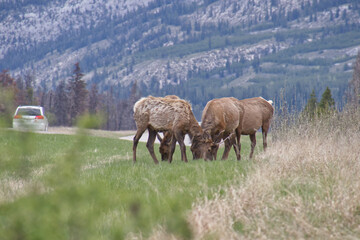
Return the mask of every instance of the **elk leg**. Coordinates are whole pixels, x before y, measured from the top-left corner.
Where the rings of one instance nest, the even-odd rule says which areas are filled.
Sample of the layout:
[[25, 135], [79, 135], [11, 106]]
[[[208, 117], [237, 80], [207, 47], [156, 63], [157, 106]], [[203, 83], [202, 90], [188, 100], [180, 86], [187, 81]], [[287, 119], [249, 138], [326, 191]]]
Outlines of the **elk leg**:
[[136, 133], [133, 139], [133, 161], [135, 164], [136, 160], [136, 151], [139, 140], [146, 129], [143, 129], [139, 128]]
[[240, 161], [239, 157], [239, 153], [240, 151], [237, 144], [234, 142], [232, 142], [232, 145], [236, 155], [238, 161], [239, 159]]
[[[216, 146], [214, 150], [213, 152], [212, 150], [212, 159], [210, 160], [217, 160], [217, 153], [219, 148], [219, 144], [216, 144]], [[215, 139], [215, 135], [211, 135], [211, 139]], [[205, 160], [206, 162], [206, 159]]]
[[[224, 143], [225, 146], [222, 158], [222, 160], [226, 160], [228, 158], [229, 152], [231, 148], [232, 144], [232, 141], [230, 139], [226, 139]], [[227, 138], [228, 136], [229, 135], [224, 135], [224, 138]]]
[[217, 154], [219, 147], [219, 146], [217, 143], [215, 150], [214, 149], [213, 159], [216, 160], [217, 160]]
[[[241, 144], [240, 140], [241, 134], [241, 130], [242, 129], [238, 128], [235, 130], [236, 134], [236, 139], [233, 144], [234, 144], [234, 149], [236, 153], [237, 159], [237, 160], [241, 160]], [[236, 152], [235, 145], [237, 146], [238, 152]]]
[[181, 151], [181, 157], [182, 161], [188, 162], [186, 154], [186, 147], [184, 143], [184, 136], [180, 133], [174, 133], [174, 135], [176, 139], [177, 142], [179, 143]]
[[172, 162], [172, 158], [176, 147], [176, 140], [174, 136], [173, 136], [170, 143], [170, 155], [168, 160], [170, 164]]
[[266, 151], [267, 145], [267, 135], [269, 128], [269, 123], [265, 123], [262, 127], [263, 144], [263, 146], [264, 151]]
[[148, 128], [149, 135], [148, 140], [146, 146], [148, 149], [150, 154], [153, 159], [155, 164], [158, 164], [159, 163], [156, 157], [154, 150], [154, 143], [156, 138], [156, 134], [157, 132], [155, 130], [151, 129]]
[[162, 142], [162, 138], [158, 132], [156, 135], [160, 143]]
[[225, 145], [223, 154], [222, 159], [222, 160], [226, 160], [227, 159], [232, 145], [229, 139], [227, 139], [226, 141], [225, 139], [224, 145]]
[[251, 146], [250, 159], [252, 158], [255, 146], [256, 146], [256, 137], [255, 132], [254, 134], [250, 134]]

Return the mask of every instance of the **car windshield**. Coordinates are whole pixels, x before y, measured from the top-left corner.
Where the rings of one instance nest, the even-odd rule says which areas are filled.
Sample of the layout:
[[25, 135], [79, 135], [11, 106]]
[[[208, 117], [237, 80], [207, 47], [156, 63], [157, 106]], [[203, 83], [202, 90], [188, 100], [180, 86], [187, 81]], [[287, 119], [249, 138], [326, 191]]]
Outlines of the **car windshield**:
[[22, 115], [37, 116], [41, 115], [40, 109], [30, 108], [19, 108], [17, 114], [18, 115]]

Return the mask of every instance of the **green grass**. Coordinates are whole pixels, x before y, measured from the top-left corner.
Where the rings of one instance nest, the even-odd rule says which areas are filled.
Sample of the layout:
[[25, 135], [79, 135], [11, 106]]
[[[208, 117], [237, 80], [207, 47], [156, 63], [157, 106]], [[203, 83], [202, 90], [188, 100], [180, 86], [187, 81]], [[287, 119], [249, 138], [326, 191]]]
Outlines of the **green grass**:
[[[155, 165], [148, 152], [144, 143], [139, 143], [137, 154], [138, 160], [134, 165], [132, 159], [132, 142], [109, 138], [80, 135], [73, 136], [29, 133], [0, 130], [0, 151], [2, 155], [0, 161], [0, 181], [0, 235], [5, 239], [123, 239], [131, 232], [148, 236], [156, 226], [164, 226], [168, 232], [186, 239], [191, 238], [191, 232], [186, 219], [186, 215], [195, 200], [205, 196], [211, 198], [212, 194], [231, 184], [239, 183], [251, 168], [252, 163], [248, 161], [248, 156], [250, 143], [247, 136], [242, 137], [242, 161], [238, 162], [232, 149], [228, 161], [215, 161], [191, 160], [186, 164], [180, 161], [179, 147], [177, 147], [172, 165], [166, 162]], [[189, 147], [187, 147], [188, 158], [192, 159]], [[157, 144], [154, 149], [160, 159]], [[260, 139], [257, 148], [263, 145]], [[222, 154], [221, 148], [218, 155]]]

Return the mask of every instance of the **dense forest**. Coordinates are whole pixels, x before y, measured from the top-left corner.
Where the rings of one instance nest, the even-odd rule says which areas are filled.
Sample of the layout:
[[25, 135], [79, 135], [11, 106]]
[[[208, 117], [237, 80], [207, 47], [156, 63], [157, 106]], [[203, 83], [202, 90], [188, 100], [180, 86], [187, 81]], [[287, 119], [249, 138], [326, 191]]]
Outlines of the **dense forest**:
[[140, 98], [136, 82], [132, 85], [130, 97], [124, 101], [117, 98], [114, 92], [110, 91], [104, 94], [100, 93], [96, 84], [88, 86], [83, 79], [83, 75], [79, 63], [75, 63], [73, 74], [67, 81], [61, 81], [57, 87], [53, 90], [34, 86], [34, 77], [29, 73], [23, 78], [13, 79], [6, 70], [0, 73], [0, 101], [6, 104], [0, 104], [0, 120], [5, 119], [5, 125], [11, 126], [11, 117], [17, 105], [40, 105], [44, 107], [51, 126], [75, 126], [81, 116], [97, 117], [96, 123], [92, 128], [100, 128], [108, 130], [120, 130], [135, 129], [136, 127], [132, 117], [133, 105]]

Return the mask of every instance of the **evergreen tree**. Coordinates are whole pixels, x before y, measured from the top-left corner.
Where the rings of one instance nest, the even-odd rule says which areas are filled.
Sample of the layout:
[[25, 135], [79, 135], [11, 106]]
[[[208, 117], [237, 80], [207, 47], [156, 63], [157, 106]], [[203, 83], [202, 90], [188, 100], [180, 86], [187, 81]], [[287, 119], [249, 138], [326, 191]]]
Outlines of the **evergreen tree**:
[[16, 99], [17, 105], [24, 105], [26, 104], [25, 97], [25, 88], [23, 78], [22, 80], [21, 76], [18, 76], [16, 80], [16, 85], [18, 90], [16, 94]]
[[126, 103], [124, 104], [123, 109], [124, 114], [121, 117], [121, 124], [120, 128], [122, 129], [131, 130], [136, 129], [136, 127], [135, 123], [133, 119], [133, 107], [136, 102], [140, 97], [140, 95], [139, 90], [137, 86], [137, 82], [135, 81], [133, 85], [132, 84], [131, 92], [130, 96]]
[[117, 130], [116, 125], [115, 127], [117, 109], [116, 107], [116, 103], [113, 92], [113, 87], [111, 87], [109, 92], [108, 90], [105, 96], [105, 115], [106, 113], [105, 129], [110, 130]]
[[303, 112], [305, 115], [306, 116], [310, 118], [314, 118], [315, 114], [317, 110], [317, 106], [318, 104], [315, 92], [315, 90], [313, 89], [310, 95], [310, 99], [308, 101], [305, 107]]
[[14, 105], [16, 99], [16, 95], [17, 89], [15, 79], [11, 77], [8, 71], [9, 70], [3, 70], [0, 74], [0, 126], [2, 122], [2, 120], [4, 120], [7, 127], [11, 126], [11, 117], [16, 106]]
[[97, 84], [93, 83], [89, 95], [89, 113], [94, 115], [97, 114], [98, 110], [99, 102], [99, 95], [98, 88]]
[[86, 84], [84, 80], [83, 79], [84, 74], [81, 71], [80, 66], [78, 61], [75, 65], [75, 68], [73, 72], [73, 76], [70, 78], [68, 86], [69, 103], [70, 111], [70, 119], [72, 123], [76, 118], [82, 114], [84, 114], [87, 109], [88, 97], [88, 92], [86, 88]]
[[25, 85], [25, 102], [27, 105], [31, 105], [35, 104], [34, 95], [33, 84], [34, 86], [34, 76], [29, 72], [27, 72], [24, 77]]
[[322, 97], [319, 103], [319, 107], [318, 109], [320, 114], [328, 113], [334, 110], [335, 108], [335, 103], [334, 99], [333, 99], [331, 94], [331, 90], [327, 87], [322, 95]]
[[57, 87], [55, 91], [54, 102], [54, 111], [56, 118], [56, 125], [59, 125], [64, 126], [69, 125], [68, 116], [68, 96], [66, 90], [66, 85], [65, 81], [61, 81]]

